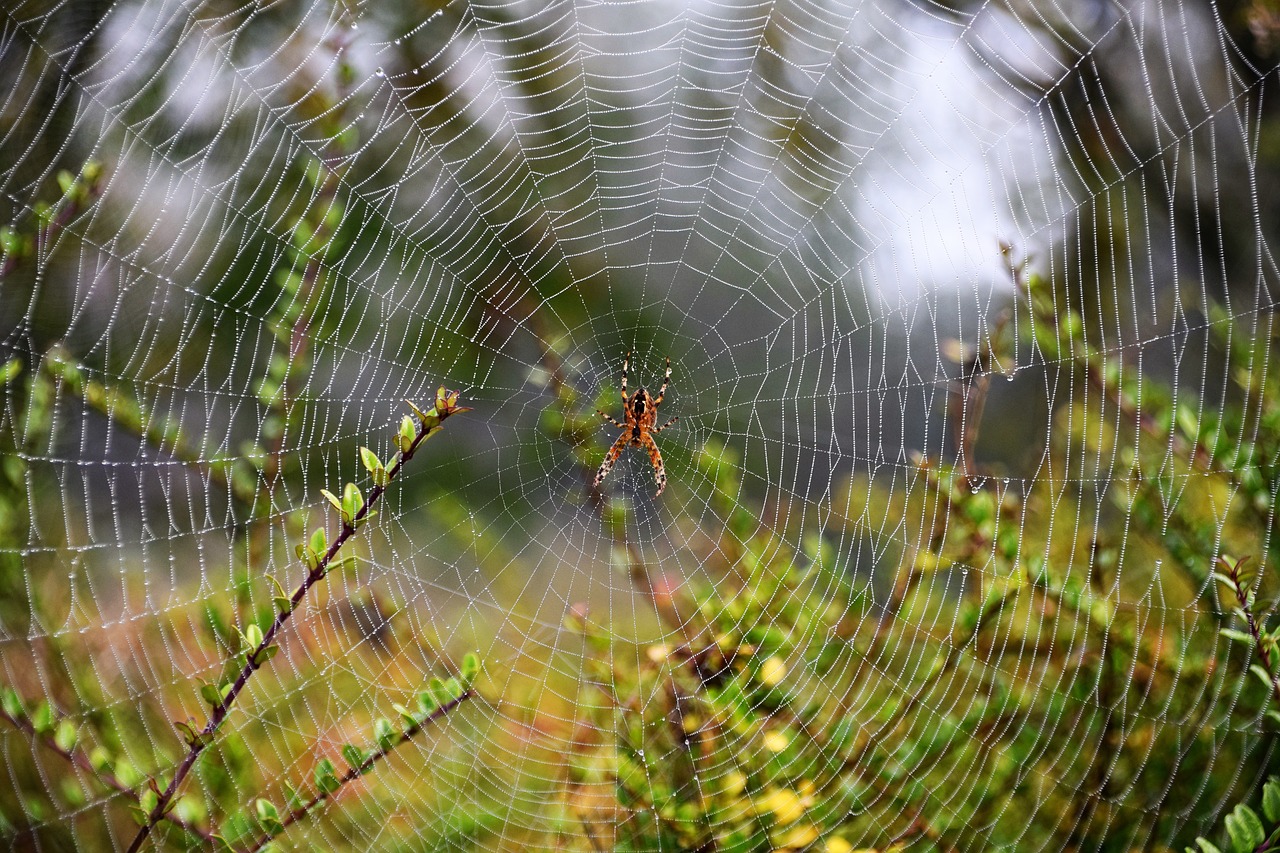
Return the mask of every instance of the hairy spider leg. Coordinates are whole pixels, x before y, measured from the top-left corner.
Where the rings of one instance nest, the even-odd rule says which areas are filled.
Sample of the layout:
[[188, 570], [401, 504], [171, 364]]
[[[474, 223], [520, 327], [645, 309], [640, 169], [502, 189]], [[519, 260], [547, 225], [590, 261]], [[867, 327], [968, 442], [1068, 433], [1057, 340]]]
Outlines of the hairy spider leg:
[[651, 430], [651, 434], [655, 435], [659, 433], [680, 419], [678, 416], [672, 418], [661, 426], [655, 429]]
[[598, 488], [601, 484], [627, 445], [629, 440], [630, 433], [628, 431], [618, 438], [610, 448], [595, 477], [593, 483], [593, 488]]
[[670, 358], [666, 357], [666, 368], [663, 383], [657, 396], [654, 400], [654, 404], [655, 408], [663, 402], [672, 372]]
[[621, 395], [622, 399], [626, 401], [628, 397], [627, 392], [627, 377], [629, 365], [629, 360], [633, 352], [629, 351], [624, 361], [622, 372]]
[[655, 498], [660, 496], [665, 489], [667, 482], [664, 463], [659, 449], [650, 434], [646, 433], [642, 436], [641, 441], [648, 452], [651, 464], [654, 469], [656, 482], [658, 487]]
[[600, 410], [596, 412], [606, 420], [619, 429], [627, 429], [626, 425], [618, 422], [615, 418]]

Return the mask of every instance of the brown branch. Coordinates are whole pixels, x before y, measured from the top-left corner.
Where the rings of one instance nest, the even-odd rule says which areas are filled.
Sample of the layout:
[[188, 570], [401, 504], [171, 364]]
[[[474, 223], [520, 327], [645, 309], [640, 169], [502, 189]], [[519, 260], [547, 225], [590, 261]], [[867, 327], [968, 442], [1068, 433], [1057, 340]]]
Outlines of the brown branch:
[[[140, 795], [108, 770], [98, 770], [83, 752], [73, 748], [65, 749], [52, 738], [37, 731], [29, 719], [14, 717], [0, 710], [0, 717], [15, 727], [27, 733], [51, 751], [57, 754], [79, 769], [93, 776], [107, 786], [137, 801]], [[212, 842], [215, 838], [210, 831], [191, 823], [180, 817], [169, 815], [168, 820], [175, 825], [207, 842]]]
[[1219, 567], [1228, 579], [1238, 601], [1240, 613], [1244, 616], [1249, 634], [1253, 641], [1254, 647], [1268, 675], [1274, 698], [1280, 705], [1280, 676], [1275, 672], [1270, 649], [1263, 639], [1263, 632], [1252, 609], [1253, 596], [1248, 584], [1243, 580], [1242, 568], [1249, 559], [1247, 556], [1233, 562], [1224, 556], [1219, 556], [1217, 562]]
[[457, 406], [457, 392], [447, 393], [442, 388], [437, 397], [436, 414], [439, 420], [429, 428], [423, 422], [411, 443], [399, 453], [397, 461], [387, 468], [387, 485], [375, 485], [360, 508], [349, 521], [344, 521], [340, 532], [289, 599], [289, 606], [281, 609], [257, 646], [247, 652], [245, 665], [230, 689], [214, 709], [207, 724], [191, 740], [188, 751], [176, 770], [173, 779], [159, 798], [139, 832], [128, 849], [129, 853], [136, 853], [156, 823], [165, 816], [180, 786], [205, 748], [213, 742], [214, 734], [228, 715], [235, 701], [262, 663], [255, 662], [271, 645], [309, 590], [324, 578], [340, 549], [354, 534], [386, 491], [390, 484], [424, 441], [438, 429], [441, 422], [454, 413], [466, 410]]
[[338, 778], [338, 786], [329, 791], [322, 791], [303, 804], [295, 808], [280, 821], [280, 830], [276, 832], [267, 832], [242, 850], [256, 853], [282, 833], [286, 828], [307, 816], [314, 808], [339, 794], [348, 783], [368, 772], [374, 764], [384, 758], [397, 748], [424, 730], [427, 725], [443, 717], [459, 705], [475, 695], [474, 690], [468, 689], [457, 697], [441, 705], [418, 723], [404, 731], [400, 738], [373, 752], [356, 767], [352, 767], [342, 776]]

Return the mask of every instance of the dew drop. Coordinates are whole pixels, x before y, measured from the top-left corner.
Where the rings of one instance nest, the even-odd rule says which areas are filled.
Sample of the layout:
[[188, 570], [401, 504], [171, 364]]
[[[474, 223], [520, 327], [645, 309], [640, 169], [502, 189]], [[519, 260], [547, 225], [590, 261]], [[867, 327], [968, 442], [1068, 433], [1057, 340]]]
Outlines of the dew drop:
[[393, 44], [397, 46], [401, 45], [403, 39], [397, 38], [393, 40]]
[[382, 67], [378, 67], [375, 72], [375, 76], [381, 78], [385, 78], [385, 73]]

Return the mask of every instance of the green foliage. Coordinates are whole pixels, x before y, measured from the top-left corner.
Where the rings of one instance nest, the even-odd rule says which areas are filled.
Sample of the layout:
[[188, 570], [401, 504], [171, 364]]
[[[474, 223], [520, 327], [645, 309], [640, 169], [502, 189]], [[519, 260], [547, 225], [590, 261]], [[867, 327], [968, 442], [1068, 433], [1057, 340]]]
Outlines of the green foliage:
[[[1229, 853], [1263, 853], [1280, 849], [1280, 779], [1272, 777], [1264, 784], [1262, 792], [1262, 817], [1248, 805], [1239, 802], [1223, 821]], [[1200, 853], [1220, 853], [1220, 848], [1204, 837], [1197, 837], [1196, 844]], [[1187, 853], [1198, 853], [1192, 847], [1186, 847]]]
[[[1043, 280], [1029, 275], [1013, 314], [971, 358], [979, 369], [1011, 368], [1029, 350], [1079, 378], [1079, 395], [1058, 402], [1039, 469], [1013, 482], [964, 455], [956, 465], [919, 457], [905, 487], [851, 477], [829, 506], [831, 522], [818, 531], [767, 523], [744, 495], [741, 460], [734, 448], [708, 443], [695, 460], [705, 503], [722, 527], [706, 530], [713, 558], [661, 608], [667, 640], [634, 646], [578, 611], [566, 624], [583, 635], [590, 693], [578, 701], [590, 711], [565, 765], [562, 843], [574, 849], [850, 850], [855, 843], [943, 850], [1020, 844], [1095, 849], [1120, 830], [1129, 838], [1188, 834], [1162, 802], [1193, 803], [1191, 828], [1205, 826], [1216, 805], [1245, 797], [1275, 737], [1279, 627], [1264, 599], [1277, 588], [1274, 572], [1253, 570], [1280, 558], [1269, 518], [1280, 475], [1271, 461], [1280, 450], [1280, 382], [1266, 368], [1269, 342], [1234, 331], [1224, 314], [1216, 314], [1220, 343], [1233, 353], [1239, 395], [1216, 411], [1132, 371], [1120, 351], [1099, 349], [1079, 313], [1060, 311]], [[1232, 851], [1264, 849], [1276, 839], [1243, 802], [1224, 820]], [[873, 578], [858, 580], [828, 542], [853, 538], [880, 556]], [[1280, 809], [1280, 788], [1264, 788], [1263, 809]], [[1196, 476], [1196, 495], [1178, 487], [1188, 475]], [[1099, 485], [1075, 485], [1084, 469]], [[608, 802], [596, 795], [603, 784], [615, 792]], [[965, 410], [983, 410], [971, 396]]]

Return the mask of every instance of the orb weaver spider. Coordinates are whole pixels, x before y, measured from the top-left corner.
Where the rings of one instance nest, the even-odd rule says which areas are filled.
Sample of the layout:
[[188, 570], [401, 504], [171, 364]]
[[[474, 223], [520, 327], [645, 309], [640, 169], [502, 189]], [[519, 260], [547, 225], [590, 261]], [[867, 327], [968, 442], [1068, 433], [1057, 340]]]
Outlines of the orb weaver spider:
[[655, 427], [658, 406], [663, 402], [672, 372], [670, 358], [666, 357], [666, 369], [662, 385], [656, 397], [651, 397], [646, 389], [642, 387], [629, 398], [627, 392], [628, 365], [633, 352], [629, 351], [623, 365], [621, 388], [621, 396], [624, 403], [624, 424], [599, 409], [597, 413], [610, 423], [623, 431], [610, 448], [594, 479], [593, 488], [599, 487], [623, 451], [629, 446], [640, 447], [647, 450], [658, 487], [655, 497], [660, 496], [666, 487], [667, 481], [662, 456], [653, 437], [677, 421], [679, 417], [674, 417], [659, 427]]

